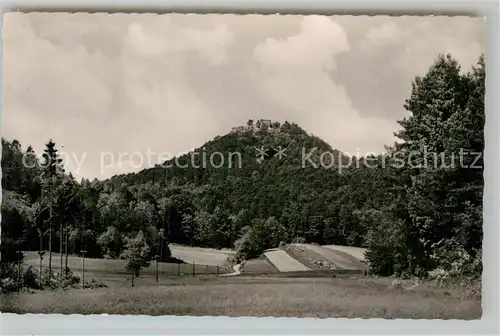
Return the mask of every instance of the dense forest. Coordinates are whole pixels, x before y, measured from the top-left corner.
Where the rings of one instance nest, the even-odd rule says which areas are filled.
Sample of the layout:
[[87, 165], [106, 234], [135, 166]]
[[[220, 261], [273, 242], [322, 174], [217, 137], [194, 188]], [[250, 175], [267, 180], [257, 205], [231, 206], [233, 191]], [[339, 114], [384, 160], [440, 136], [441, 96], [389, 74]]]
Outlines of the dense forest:
[[[126, 258], [134, 248], [147, 245], [145, 260], [159, 254], [162, 261], [170, 258], [168, 243], [217, 248], [237, 248], [239, 260], [258, 256], [265, 249], [291, 242], [304, 242], [368, 247], [367, 260], [372, 273], [381, 275], [424, 276], [434, 269], [480, 274], [481, 268], [484, 121], [485, 66], [483, 56], [470, 72], [463, 72], [451, 55], [439, 56], [424, 76], [415, 78], [409, 97], [403, 104], [410, 115], [400, 121], [397, 143], [389, 144], [384, 155], [358, 158], [346, 156], [319, 138], [309, 134], [298, 125], [287, 121], [256, 125], [250, 120], [247, 129], [217, 137], [195, 151], [201, 152], [241, 153], [241, 166], [222, 165], [219, 169], [201, 162], [203, 155], [186, 154], [174, 161], [135, 173], [115, 176], [105, 181], [78, 181], [64, 171], [57, 149], [57, 138], [48, 142], [42, 160], [37, 160], [32, 147], [23, 148], [19, 141], [2, 139], [2, 267], [21, 258], [20, 251], [59, 251], [62, 247], [68, 254], [77, 254], [84, 249], [90, 257]], [[312, 162], [323, 152], [336, 153], [329, 167], [302, 166], [303, 153], [315, 149]], [[286, 148], [286, 156], [268, 155], [257, 161], [255, 147]]]

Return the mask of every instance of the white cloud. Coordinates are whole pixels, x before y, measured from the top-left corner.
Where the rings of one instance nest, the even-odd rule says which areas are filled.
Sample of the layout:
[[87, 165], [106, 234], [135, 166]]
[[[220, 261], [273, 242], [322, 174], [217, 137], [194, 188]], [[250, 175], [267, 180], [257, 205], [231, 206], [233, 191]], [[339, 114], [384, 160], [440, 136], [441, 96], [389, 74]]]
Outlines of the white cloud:
[[220, 25], [212, 29], [207, 31], [196, 29], [180, 28], [166, 18], [161, 26], [157, 24], [153, 24], [149, 28], [145, 28], [143, 24], [133, 23], [128, 26], [128, 44], [138, 53], [145, 56], [157, 56], [164, 57], [168, 55], [174, 55], [177, 53], [193, 51], [203, 56], [211, 65], [217, 65], [227, 60], [226, 48], [232, 43], [233, 36], [226, 26]]
[[255, 57], [261, 63], [260, 73], [254, 77], [257, 83], [272, 100], [286, 109], [290, 110], [294, 121], [329, 142], [333, 147], [345, 151], [351, 152], [383, 151], [383, 144], [392, 143], [392, 133], [397, 123], [375, 118], [370, 119], [362, 118], [352, 105], [348, 94], [343, 86], [333, 81], [331, 77], [325, 70], [335, 69], [335, 57], [350, 50], [346, 34], [341, 26], [329, 18], [320, 16], [303, 17], [300, 33], [282, 40], [269, 39], [255, 48]]
[[[24, 145], [33, 144], [36, 151], [40, 154], [44, 144], [51, 138], [59, 140], [57, 144], [66, 146], [64, 150], [71, 157], [80, 157], [90, 149], [96, 147], [106, 136], [105, 131], [94, 124], [106, 124], [108, 120], [107, 115], [102, 113], [110, 108], [111, 100], [109, 89], [100, 75], [105, 70], [105, 61], [100, 53], [88, 54], [81, 46], [75, 50], [69, 51], [60, 48], [49, 41], [39, 38], [31, 28], [27, 16], [15, 16], [9, 14], [4, 16], [4, 65], [3, 69], [4, 91], [2, 123], [2, 136], [19, 139]], [[67, 162], [70, 170], [76, 169], [76, 162]]]
[[269, 66], [277, 68], [284, 67], [296, 67], [303, 68], [308, 71], [325, 68], [330, 69], [334, 69], [336, 65], [332, 56], [349, 50], [349, 45], [344, 31], [341, 26], [327, 17], [312, 15], [303, 17], [301, 23], [301, 31], [296, 35], [283, 39], [268, 38], [264, 43], [256, 47], [254, 54], [256, 59], [260, 62]]
[[[64, 146], [64, 152], [86, 158], [77, 176], [100, 177], [133, 169], [124, 158], [101, 176], [100, 153], [167, 152], [175, 154], [201, 145], [215, 136], [228, 131], [234, 123], [257, 117], [293, 121], [329, 142], [333, 147], [350, 152], [379, 151], [392, 141], [392, 134], [398, 127], [394, 119], [400, 115], [410, 79], [426, 70], [438, 51], [450, 51], [463, 62], [474, 63], [477, 51], [482, 49], [484, 27], [471, 19], [435, 18], [347, 17], [329, 18], [320, 16], [196, 15], [164, 15], [8, 13], [4, 17], [4, 59], [2, 136], [20, 140], [23, 145], [32, 144], [38, 152], [49, 138]], [[373, 78], [381, 79], [378, 85], [366, 85]], [[378, 116], [373, 118], [362, 117], [359, 112]], [[69, 164], [70, 171], [78, 168], [75, 162]], [[375, 86], [386, 88], [383, 96]]]
[[[99, 51], [89, 52], [83, 45], [67, 48], [37, 35], [30, 24], [30, 15], [11, 13], [4, 17], [4, 96], [2, 122], [2, 136], [19, 139], [23, 144], [34, 144], [35, 150], [41, 151], [45, 142], [52, 138], [68, 152], [79, 157], [85, 153], [87, 158], [79, 171], [100, 177], [99, 158], [102, 152], [110, 151], [116, 153], [120, 151], [150, 150], [178, 152], [188, 146], [199, 146], [200, 142], [216, 135], [217, 126], [212, 122], [211, 113], [184, 79], [185, 61], [181, 51], [195, 51], [211, 66], [227, 60], [225, 48], [231, 41], [231, 34], [225, 27], [219, 26], [207, 31], [179, 28], [169, 21], [167, 16], [163, 30], [154, 29], [161, 25], [161, 17], [157, 17], [150, 28], [144, 28], [141, 23], [126, 25], [128, 34], [124, 38], [125, 47], [118, 58], [105, 55]], [[76, 14], [74, 21], [68, 16], [58, 22], [63, 28], [70, 23], [75, 38], [79, 37], [77, 27], [82, 26], [81, 34], [88, 32], [88, 25], [84, 21], [85, 14]], [[68, 162], [70, 170], [75, 170], [75, 165]], [[56, 33], [49, 30], [48, 37]]]
[[431, 17], [423, 19], [412, 17], [407, 20], [403, 18], [397, 18], [370, 29], [367, 33], [364, 40], [367, 48], [387, 48], [391, 43], [402, 47], [392, 56], [390, 62], [401, 71], [413, 75], [424, 74], [440, 53], [449, 53], [468, 70], [472, 64], [476, 63], [480, 54], [484, 51], [484, 32], [485, 22], [479, 18], [461, 17]]
[[404, 33], [394, 21], [390, 21], [370, 29], [367, 34], [367, 39], [371, 42], [377, 45], [381, 45], [387, 43], [395, 43], [399, 41], [401, 37], [403, 37]]

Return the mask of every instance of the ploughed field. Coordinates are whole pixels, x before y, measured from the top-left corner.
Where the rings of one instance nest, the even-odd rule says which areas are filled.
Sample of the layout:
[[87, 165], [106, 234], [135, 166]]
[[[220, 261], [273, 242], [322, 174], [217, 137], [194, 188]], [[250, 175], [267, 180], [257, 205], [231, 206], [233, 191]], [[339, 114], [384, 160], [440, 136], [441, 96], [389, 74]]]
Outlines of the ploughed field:
[[[276, 271], [286, 273], [293, 273], [302, 272], [306, 276], [310, 273], [317, 273], [317, 271], [335, 273], [339, 274], [344, 272], [357, 273], [362, 273], [366, 266], [364, 262], [364, 249], [360, 249], [362, 253], [357, 250], [344, 249], [341, 247], [337, 250], [321, 246], [309, 244], [288, 244], [282, 248], [266, 250], [263, 255], [264, 259], [273, 266]], [[262, 273], [267, 273], [269, 268], [265, 265], [263, 260], [253, 262], [249, 261], [246, 263], [252, 265], [251, 273], [258, 273], [258, 269], [257, 264], [262, 267]], [[246, 264], [243, 269], [243, 273], [247, 272]], [[348, 253], [355, 250], [355, 253]]]
[[302, 263], [290, 256], [287, 252], [283, 250], [277, 249], [278, 250], [273, 250], [265, 252], [264, 254], [268, 261], [276, 267], [280, 272], [301, 271], [310, 271], [310, 269]]

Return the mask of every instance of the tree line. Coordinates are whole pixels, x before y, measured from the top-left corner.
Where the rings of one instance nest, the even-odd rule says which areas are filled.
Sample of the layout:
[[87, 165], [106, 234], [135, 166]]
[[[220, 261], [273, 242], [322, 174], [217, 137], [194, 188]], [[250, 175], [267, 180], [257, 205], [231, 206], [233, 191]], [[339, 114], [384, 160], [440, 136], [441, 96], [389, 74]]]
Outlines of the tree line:
[[[319, 138], [309, 134], [296, 124], [272, 122], [272, 127], [253, 128], [217, 137], [194, 151], [242, 153], [242, 167], [213, 167], [200, 165], [201, 156], [185, 155], [178, 158], [178, 162], [146, 169], [136, 173], [118, 175], [103, 181], [76, 180], [64, 171], [55, 142], [48, 141], [40, 163], [31, 147], [24, 150], [19, 142], [2, 139], [2, 266], [21, 258], [19, 251], [62, 251], [66, 254], [77, 254], [84, 249], [89, 257], [125, 258], [134, 270], [156, 257], [165, 262], [170, 258], [169, 243], [216, 248], [237, 248], [237, 261], [259, 256], [263, 250], [292, 242], [359, 246], [368, 248], [367, 259], [371, 272], [379, 275], [425, 276], [435, 269], [455, 274], [479, 274], [481, 270], [483, 155], [464, 156], [460, 165], [426, 165], [428, 152], [439, 153], [444, 163], [463, 150], [482, 154], [484, 149], [484, 112], [485, 68], [483, 55], [470, 72], [463, 72], [451, 55], [440, 55], [424, 76], [415, 78], [409, 97], [403, 105], [410, 115], [400, 120], [401, 130], [395, 134], [399, 140], [378, 156], [356, 158], [344, 155]], [[312, 155], [316, 157], [324, 150], [336, 154], [331, 169], [301, 166], [301, 153], [315, 148], [320, 149]], [[261, 162], [256, 160], [256, 147], [287, 148], [287, 156], [280, 158], [268, 154]], [[396, 155], [407, 163], [401, 167], [393, 165]], [[348, 161], [355, 162], [341, 171], [335, 168]]]

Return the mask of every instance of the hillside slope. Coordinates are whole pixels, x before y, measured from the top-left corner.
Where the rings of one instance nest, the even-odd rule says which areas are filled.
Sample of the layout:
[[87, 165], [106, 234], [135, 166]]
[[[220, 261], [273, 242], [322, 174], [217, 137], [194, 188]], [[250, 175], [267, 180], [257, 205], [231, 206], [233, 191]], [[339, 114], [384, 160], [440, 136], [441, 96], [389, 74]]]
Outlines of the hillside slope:
[[[353, 213], [369, 200], [373, 204], [384, 198], [379, 183], [381, 179], [368, 176], [362, 180], [362, 188], [358, 187], [360, 175], [373, 173], [368, 170], [364, 173], [356, 172], [346, 164], [350, 159], [319, 138], [309, 134], [296, 124], [286, 122], [282, 125], [274, 121], [271, 126], [247, 127], [215, 138], [194, 151], [151, 168], [135, 173], [115, 176], [105, 181], [82, 181], [79, 185], [68, 176], [58, 198], [66, 215], [62, 214], [60, 220], [69, 222], [71, 252], [78, 251], [84, 246], [92, 258], [106, 254], [116, 258], [120, 254], [127, 238], [142, 230], [150, 244], [152, 257], [159, 252], [161, 243], [175, 243], [183, 245], [216, 248], [238, 248], [237, 259], [259, 256], [265, 249], [278, 246], [282, 242], [311, 242], [322, 244], [361, 245], [366, 229]], [[24, 244], [23, 249], [33, 250], [38, 248], [37, 227], [46, 225], [47, 213], [29, 230], [30, 242]], [[4, 141], [5, 157], [12, 157], [10, 161], [1, 161], [14, 166], [22, 154], [18, 143], [14, 146]], [[32, 199], [33, 209], [40, 208], [43, 201], [39, 195]], [[40, 190], [40, 183], [31, 179], [11, 188], [19, 188], [32, 182]], [[58, 249], [58, 236], [52, 239], [54, 251]], [[39, 176], [36, 167], [29, 174]]]
[[[298, 242], [303, 241], [327, 244], [362, 245], [365, 230], [352, 212], [359, 207], [353, 200], [362, 205], [370, 194], [375, 203], [381, 190], [374, 185], [380, 180], [363, 181], [363, 188], [356, 188], [356, 181], [346, 164], [351, 159], [318, 138], [308, 134], [297, 125], [286, 122], [282, 125], [273, 122], [274, 127], [236, 131], [216, 138], [190, 153], [138, 173], [116, 176], [103, 183], [112, 185], [113, 193], [125, 187], [133, 193], [148, 193], [154, 207], [161, 207], [159, 199], [166, 198], [165, 202], [170, 202], [160, 223], [169, 233], [171, 242], [195, 246], [226, 248], [237, 244], [243, 258], [258, 256], [264, 249], [277, 246], [282, 242]], [[220, 166], [210, 164], [210, 156], [218, 152], [216, 161]], [[259, 159], [259, 151], [263, 148], [267, 150], [266, 156]], [[339, 167], [340, 163], [344, 165], [343, 172]], [[222, 165], [221, 156], [226, 160]]]
[[[278, 246], [282, 243], [309, 242], [321, 244], [362, 245], [366, 229], [355, 214], [368, 200], [373, 204], [384, 198], [380, 186], [381, 179], [366, 169], [361, 172], [346, 166], [351, 159], [318, 138], [309, 134], [296, 124], [274, 122], [268, 127], [264, 125], [245, 127], [215, 138], [194, 151], [151, 168], [135, 173], [114, 176], [108, 180], [76, 183], [71, 176], [63, 177], [64, 182], [56, 189], [58, 206], [62, 212], [57, 221], [69, 222], [71, 253], [76, 253], [84, 247], [90, 257], [108, 256], [117, 258], [125, 246], [126, 239], [143, 231], [150, 247], [151, 259], [161, 251], [160, 245], [169, 243], [210, 248], [237, 248], [236, 259], [248, 259], [260, 255], [265, 249]], [[38, 228], [48, 229], [46, 202], [39, 194], [42, 182], [33, 177], [40, 176], [40, 167], [27, 170], [18, 167], [22, 154], [19, 143], [4, 141], [4, 156], [2, 163], [12, 166], [9, 170], [20, 169], [20, 176], [31, 178], [14, 180], [4, 175], [4, 186], [26, 194], [27, 206], [37, 213], [35, 222], [31, 223], [32, 218], [25, 217], [28, 240], [20, 244], [23, 250], [38, 250]], [[57, 230], [52, 238], [54, 252], [59, 248], [59, 234]], [[168, 248], [164, 248], [161, 259], [165, 261], [168, 256]]]

